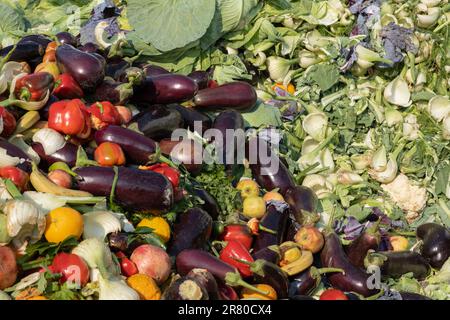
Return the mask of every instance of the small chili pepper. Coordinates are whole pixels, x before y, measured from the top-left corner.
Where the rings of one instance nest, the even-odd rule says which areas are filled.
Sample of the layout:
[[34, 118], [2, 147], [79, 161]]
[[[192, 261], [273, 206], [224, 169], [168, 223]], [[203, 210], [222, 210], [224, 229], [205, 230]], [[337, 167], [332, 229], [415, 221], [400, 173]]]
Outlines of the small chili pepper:
[[90, 124], [88, 115], [84, 103], [78, 99], [73, 100], [65, 100], [56, 102], [51, 105], [49, 110], [48, 127], [67, 135], [74, 135], [84, 138], [90, 135]]
[[180, 174], [178, 170], [169, 166], [168, 164], [164, 163], [160, 163], [155, 165], [147, 166], [141, 166], [139, 167], [140, 169], [153, 171], [161, 174], [167, 177], [167, 178], [171, 183], [174, 188], [177, 188], [179, 184], [179, 180]]
[[136, 264], [127, 257], [125, 255], [123, 252], [117, 252], [116, 255], [119, 260], [121, 269], [121, 272], [124, 276], [129, 277], [133, 275], [138, 273], [138, 270]]
[[82, 89], [71, 75], [67, 73], [63, 73], [56, 78], [55, 84], [53, 92], [54, 95], [61, 99], [68, 99], [83, 98], [84, 94]]
[[54, 78], [50, 73], [46, 72], [40, 72], [31, 74], [22, 77], [17, 80], [14, 91], [15, 97], [20, 100], [27, 101], [39, 101], [44, 98], [48, 91], [52, 89], [54, 82]]
[[97, 102], [91, 105], [88, 110], [91, 116], [91, 123], [93, 128], [99, 130], [109, 125], [121, 125], [122, 121], [120, 114], [112, 103], [108, 101], [101, 102]]
[[0, 107], [0, 117], [3, 125], [3, 129], [0, 133], [0, 136], [5, 138], [9, 138], [13, 133], [16, 127], [16, 120], [14, 116], [6, 109], [4, 107]]
[[56, 49], [58, 45], [56, 41], [52, 41], [47, 45], [44, 56], [43, 57], [43, 62], [56, 62]]
[[251, 231], [247, 225], [243, 224], [231, 224], [226, 226], [225, 226], [223, 231], [220, 237], [220, 240], [227, 241], [237, 241], [241, 243], [249, 251], [252, 246], [253, 239]]
[[251, 231], [252, 234], [255, 235], [259, 235], [259, 231], [264, 231], [272, 234], [276, 234], [276, 231], [269, 229], [261, 225], [259, 220], [256, 218], [251, 218], [247, 223], [247, 225]]
[[238, 270], [242, 277], [248, 277], [253, 275], [253, 273], [250, 269], [250, 265], [244, 263], [239, 261], [246, 261], [250, 263], [254, 262], [253, 258], [249, 252], [244, 246], [244, 245], [237, 241], [228, 241], [223, 248], [220, 253], [219, 258], [223, 261], [233, 266]]

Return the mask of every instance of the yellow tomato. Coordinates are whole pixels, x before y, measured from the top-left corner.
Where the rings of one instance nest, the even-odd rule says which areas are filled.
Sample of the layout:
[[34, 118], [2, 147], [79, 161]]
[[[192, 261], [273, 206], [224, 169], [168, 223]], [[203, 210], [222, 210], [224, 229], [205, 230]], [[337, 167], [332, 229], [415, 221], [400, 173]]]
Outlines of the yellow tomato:
[[263, 197], [263, 200], [267, 202], [272, 200], [277, 201], [283, 202], [285, 201], [282, 195], [278, 192], [274, 191], [270, 191], [270, 192], [265, 193]]
[[127, 280], [127, 284], [138, 293], [142, 300], [160, 300], [161, 296], [161, 292], [155, 281], [150, 277], [144, 274], [137, 274], [130, 276]]
[[44, 235], [48, 242], [59, 243], [63, 241], [67, 238], [71, 236], [78, 238], [80, 238], [83, 232], [83, 227], [84, 227], [82, 215], [77, 211], [71, 208], [67, 207], [60, 207], [49, 212], [47, 216], [47, 223], [45, 233]]
[[259, 219], [263, 217], [266, 211], [266, 204], [262, 197], [258, 197], [252, 196], [251, 197], [247, 197], [243, 202], [243, 215], [249, 218], [255, 218]]
[[149, 218], [145, 218], [141, 220], [137, 226], [138, 227], [145, 227], [152, 228], [154, 233], [160, 237], [164, 242], [168, 242], [170, 238], [171, 232], [170, 226], [166, 220], [164, 218], [160, 217], [151, 217]]
[[253, 285], [258, 289], [267, 292], [267, 294], [262, 294], [251, 289], [245, 288], [243, 289], [241, 293], [241, 297], [244, 299], [253, 298], [255, 298], [263, 300], [277, 300], [277, 294], [274, 288], [266, 284], [255, 284], [257, 285]]

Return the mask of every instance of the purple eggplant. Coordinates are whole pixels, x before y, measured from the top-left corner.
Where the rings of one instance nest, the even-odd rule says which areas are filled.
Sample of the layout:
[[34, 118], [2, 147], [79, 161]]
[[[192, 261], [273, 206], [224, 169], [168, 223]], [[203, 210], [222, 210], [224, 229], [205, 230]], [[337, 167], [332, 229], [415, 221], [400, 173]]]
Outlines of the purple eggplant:
[[213, 221], [211, 217], [207, 212], [200, 208], [192, 208], [178, 215], [178, 220], [173, 229], [173, 236], [167, 252], [172, 256], [176, 256], [182, 251], [186, 249], [200, 249], [204, 248], [211, 235], [212, 229], [212, 223]]
[[162, 67], [155, 65], [147, 65], [143, 67], [143, 70], [146, 76], [148, 77], [152, 77], [162, 75], [171, 74], [171, 72]]
[[55, 95], [51, 94], [47, 102], [44, 106], [44, 107], [39, 110], [39, 112], [41, 120], [48, 120], [49, 110], [50, 106], [54, 103], [60, 100]]
[[396, 252], [369, 252], [366, 258], [365, 264], [366, 266], [373, 265], [380, 267], [381, 273], [382, 275], [394, 278], [398, 278], [407, 273], [412, 273], [414, 277], [419, 280], [425, 279], [429, 274], [431, 270], [430, 266], [424, 257], [422, 257], [419, 253], [410, 251], [398, 251]]
[[218, 204], [215, 198], [211, 196], [208, 192], [199, 186], [194, 186], [193, 191], [194, 195], [200, 198], [204, 202], [201, 206], [201, 208], [207, 212], [212, 218], [214, 220], [215, 220], [219, 217], [220, 211]]
[[202, 136], [207, 129], [211, 128], [212, 122], [210, 118], [206, 115], [198, 111], [193, 108], [184, 107], [178, 104], [174, 104], [167, 107], [172, 108], [179, 112], [183, 119], [184, 127], [189, 130], [193, 132], [198, 132]]
[[30, 145], [33, 149], [39, 156], [41, 160], [40, 164], [41, 168], [48, 168], [52, 164], [56, 162], [64, 162], [71, 167], [75, 166], [77, 158], [78, 147], [72, 143], [68, 142], [62, 148], [58, 150], [54, 153], [50, 155], [46, 155], [43, 146], [39, 143], [35, 142]]
[[300, 295], [311, 295], [321, 282], [323, 274], [330, 273], [341, 272], [341, 269], [331, 268], [326, 268], [318, 269], [313, 266], [308, 269], [297, 275], [295, 277], [289, 284], [289, 297]]
[[251, 264], [251, 269], [255, 283], [266, 284], [274, 288], [277, 293], [277, 297], [280, 299], [284, 299], [288, 297], [289, 284], [288, 275], [277, 265], [262, 259], [259, 259]]
[[289, 204], [295, 219], [299, 224], [310, 225], [315, 223], [320, 218], [316, 211], [318, 202], [317, 196], [313, 190], [307, 187], [303, 186], [294, 186], [287, 189], [284, 194], [285, 201]]
[[288, 188], [294, 187], [296, 185], [293, 177], [289, 170], [280, 159], [272, 150], [267, 142], [259, 138], [251, 138], [247, 144], [247, 152], [246, 156], [249, 161], [249, 165], [252, 172], [252, 175], [258, 184], [267, 191], [271, 191], [275, 189], [279, 189], [279, 192], [284, 196]]
[[159, 140], [165, 138], [169, 138], [174, 130], [183, 127], [183, 120], [179, 112], [173, 109], [169, 109], [162, 105], [153, 105], [133, 117], [128, 124], [128, 128], [139, 132], [152, 139]]
[[226, 284], [233, 287], [240, 286], [248, 288], [260, 293], [265, 294], [267, 293], [250, 285], [243, 280], [242, 279], [237, 269], [219, 259], [213, 255], [206, 251], [197, 249], [185, 249], [176, 256], [176, 267], [179, 274], [184, 275], [188, 274], [193, 269], [199, 268], [208, 270], [218, 281], [222, 281]]
[[107, 77], [99, 86], [97, 86], [93, 95], [93, 96], [96, 101], [109, 101], [115, 105], [122, 105], [126, 104], [133, 94], [133, 90], [129, 84], [117, 82]]
[[278, 246], [274, 245], [273, 245], [261, 249], [257, 251], [253, 251], [252, 254], [253, 259], [256, 260], [261, 259], [272, 263], [278, 265], [281, 259], [281, 254]]
[[364, 260], [369, 250], [378, 250], [381, 240], [381, 236], [378, 230], [379, 221], [369, 228], [370, 229], [365, 230], [345, 248], [346, 253], [351, 263], [357, 267], [364, 268]]
[[416, 231], [417, 237], [423, 242], [421, 250], [421, 255], [429, 262], [431, 266], [435, 268], [440, 269], [450, 256], [450, 231], [444, 226], [434, 223], [426, 223], [418, 227]]
[[182, 277], [172, 282], [168, 287], [166, 287], [162, 295], [161, 300], [209, 300], [209, 296], [207, 291], [205, 287], [199, 282], [195, 279], [191, 277]]
[[6, 150], [6, 154], [12, 157], [17, 157], [22, 161], [16, 166], [19, 168], [29, 173], [31, 172], [31, 163], [32, 161], [30, 157], [21, 149], [15, 145], [9, 142], [7, 139], [0, 137], [0, 148], [4, 149]]
[[129, 160], [130, 160], [134, 163], [143, 165], [157, 161], [157, 154], [159, 151], [159, 147], [157, 143], [151, 139], [139, 133], [129, 129], [118, 126], [111, 125], [99, 130], [95, 134], [95, 140], [97, 144], [104, 142], [112, 142], [120, 145]]
[[95, 54], [87, 53], [79, 50], [70, 45], [65, 44], [58, 47], [56, 51], [56, 59], [60, 70], [64, 73], [69, 73], [85, 91], [93, 91], [103, 80], [105, 76], [105, 60]]
[[32, 35], [28, 35], [21, 38], [17, 43], [17, 44], [21, 44], [29, 42], [33, 42], [38, 44], [42, 46], [44, 49], [45, 50], [49, 43], [52, 42], [52, 39], [44, 35], [38, 34], [34, 34]]
[[108, 59], [105, 68], [105, 76], [117, 80], [119, 80], [120, 76], [124, 74], [126, 70], [130, 67], [130, 63], [125, 60], [121, 58], [115, 57], [116, 58]]
[[71, 33], [67, 32], [60, 32], [56, 34], [56, 37], [59, 43], [61, 44], [65, 44], [70, 45], [76, 47], [78, 44], [76, 37], [74, 37]]
[[208, 270], [204, 269], [200, 269], [196, 268], [198, 269], [193, 269], [187, 274], [187, 278], [189, 278], [194, 280], [205, 288], [208, 294], [210, 300], [221, 300], [221, 296], [220, 298], [218, 283], [214, 277]]
[[[8, 61], [25, 62], [29, 62], [34, 59], [42, 60], [42, 56], [44, 55], [45, 51], [45, 47], [38, 43], [30, 41], [24, 41], [24, 42], [17, 44], [14, 49], [14, 45], [8, 46], [0, 49], [0, 58], [5, 57], [10, 54]], [[34, 63], [39, 62], [38, 60]]]
[[85, 44], [79, 47], [78, 46], [78, 50], [82, 51], [83, 52], [92, 54], [93, 53], [99, 53], [99, 47], [95, 44], [91, 42], [89, 42]]
[[225, 84], [215, 88], [209, 88], [201, 90], [195, 95], [194, 102], [196, 108], [211, 111], [230, 109], [241, 111], [247, 111], [251, 109], [255, 106], [257, 99], [257, 95], [255, 89], [249, 84], [245, 82], [233, 82], [231, 83]]
[[327, 277], [331, 285], [336, 288], [346, 292], [353, 292], [358, 293], [366, 297], [376, 294], [378, 290], [369, 289], [368, 284], [369, 275], [366, 272], [352, 264], [345, 253], [339, 238], [334, 232], [328, 232], [325, 237], [325, 244], [321, 253], [321, 260], [323, 268], [338, 268], [343, 270], [343, 273], [336, 273], [328, 274]]
[[210, 78], [210, 72], [204, 71], [193, 71], [187, 76], [190, 78], [194, 80], [197, 84], [199, 89], [201, 90], [207, 88]]
[[399, 293], [403, 301], [404, 300], [433, 300], [423, 295], [415, 293], [410, 292], [400, 291]]
[[288, 217], [289, 217], [289, 207], [282, 203], [269, 203], [265, 214], [260, 221], [260, 225], [267, 229], [271, 230], [275, 232], [275, 234], [262, 230], [260, 230], [259, 234], [256, 238], [253, 243], [253, 249], [255, 252], [270, 246], [279, 245], [283, 242], [286, 230]]
[[82, 167], [74, 170], [77, 174], [76, 181], [78, 189], [89, 192], [98, 196], [113, 196], [115, 202], [127, 209], [145, 213], [157, 213], [166, 212], [172, 207], [174, 200], [174, 192], [171, 184], [166, 177], [156, 172], [123, 167], [118, 168], [117, 182], [114, 193], [111, 195], [113, 183], [115, 178], [115, 172], [114, 168], [108, 167]]
[[192, 99], [198, 90], [197, 84], [191, 79], [186, 76], [174, 74], [165, 74], [151, 77], [146, 77], [142, 84], [134, 88], [133, 102], [140, 104], [160, 104], [181, 103]]
[[232, 110], [228, 110], [220, 113], [216, 118], [212, 128], [218, 130], [219, 136], [213, 139], [220, 160], [223, 164], [230, 165], [239, 164], [243, 162], [243, 159], [245, 155], [244, 119], [240, 113]]

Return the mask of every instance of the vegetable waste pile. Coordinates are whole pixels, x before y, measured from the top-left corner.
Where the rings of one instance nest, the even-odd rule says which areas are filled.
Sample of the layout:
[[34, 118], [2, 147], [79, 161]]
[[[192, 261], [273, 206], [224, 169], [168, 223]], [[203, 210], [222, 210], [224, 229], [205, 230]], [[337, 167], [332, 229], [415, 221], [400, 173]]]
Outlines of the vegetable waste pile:
[[[449, 35], [450, 5], [447, 0], [238, 0], [16, 1], [2, 0], [0, 4], [0, 299], [31, 300], [277, 300], [343, 300], [362, 299], [381, 300], [450, 299], [450, 46]], [[253, 142], [279, 165], [275, 171], [260, 157], [250, 160]], [[242, 144], [231, 144], [226, 130], [245, 130], [246, 136]], [[225, 156], [217, 150], [222, 141], [227, 155], [244, 150], [244, 157], [223, 163]], [[208, 128], [225, 135], [214, 140]]]

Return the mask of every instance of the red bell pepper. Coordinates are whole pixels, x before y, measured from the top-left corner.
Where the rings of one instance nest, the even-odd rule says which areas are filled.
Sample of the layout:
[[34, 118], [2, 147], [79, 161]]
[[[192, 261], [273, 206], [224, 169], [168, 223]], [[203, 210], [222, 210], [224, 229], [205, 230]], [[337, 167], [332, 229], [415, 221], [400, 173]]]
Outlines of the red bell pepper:
[[91, 116], [91, 121], [92, 127], [98, 130], [103, 128], [109, 125], [121, 125], [122, 123], [121, 115], [120, 114], [113, 104], [108, 101], [101, 102], [97, 102], [91, 105], [88, 110]]
[[16, 99], [27, 101], [40, 101], [44, 98], [48, 91], [52, 89], [54, 84], [54, 80], [53, 76], [49, 73], [45, 72], [36, 72], [38, 73], [29, 74], [24, 76], [20, 78], [16, 81], [15, 86], [14, 92]]
[[0, 116], [2, 123], [0, 126], [0, 136], [5, 138], [9, 138], [14, 131], [16, 127], [16, 120], [14, 116], [6, 109], [4, 107], [0, 107]]
[[249, 251], [252, 246], [253, 238], [252, 233], [248, 226], [244, 224], [232, 224], [225, 226], [223, 231], [220, 236], [220, 240], [225, 241], [235, 241], [239, 242]]
[[84, 94], [82, 89], [71, 75], [67, 73], [63, 73], [56, 78], [55, 86], [53, 92], [54, 95], [61, 99], [68, 99], [83, 98]]
[[135, 263], [128, 258], [127, 258], [123, 252], [117, 252], [116, 255], [119, 260], [120, 264], [121, 270], [122, 275], [129, 277], [133, 275], [138, 273], [138, 269]]
[[243, 277], [249, 277], [253, 275], [249, 265], [239, 261], [239, 260], [246, 261], [253, 264], [254, 260], [249, 251], [244, 246], [244, 245], [237, 241], [227, 241], [225, 247], [221, 251], [219, 257], [221, 260], [236, 268]]
[[169, 166], [168, 164], [164, 163], [161, 163], [150, 166], [141, 166], [140, 169], [146, 170], [150, 170], [161, 174], [167, 177], [167, 178], [171, 183], [174, 189], [176, 189], [179, 185], [179, 180], [180, 174], [178, 170]]
[[13, 183], [21, 192], [26, 191], [29, 179], [29, 174], [24, 171], [16, 167], [10, 166], [6, 166], [1, 168], [0, 169], [0, 177], [6, 179], [10, 179]]
[[84, 104], [81, 100], [77, 99], [72, 100], [64, 100], [53, 103], [49, 108], [48, 127], [67, 135], [74, 135], [84, 139], [89, 136], [91, 132], [89, 117]]

